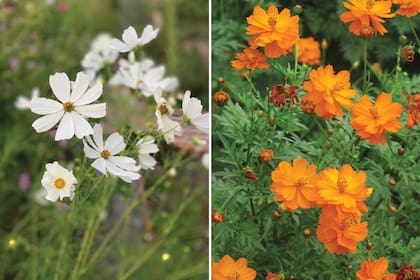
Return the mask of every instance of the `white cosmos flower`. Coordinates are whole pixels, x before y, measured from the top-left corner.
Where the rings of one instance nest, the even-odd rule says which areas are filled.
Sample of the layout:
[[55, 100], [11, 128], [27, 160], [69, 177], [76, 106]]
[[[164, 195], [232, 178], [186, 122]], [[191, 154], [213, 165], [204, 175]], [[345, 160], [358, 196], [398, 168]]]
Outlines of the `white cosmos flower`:
[[188, 124], [192, 124], [200, 130], [208, 134], [209, 126], [209, 113], [202, 114], [202, 109], [203, 107], [200, 100], [196, 98], [191, 98], [191, 91], [186, 91], [184, 95], [182, 105], [183, 115], [183, 119], [184, 123]]
[[132, 64], [126, 65], [129, 67], [121, 67], [120, 70], [122, 80], [122, 84], [135, 90], [141, 90], [143, 95], [147, 97], [154, 95], [155, 92], [159, 90], [171, 91], [175, 90], [178, 86], [178, 82], [177, 78], [173, 77], [164, 78], [165, 70], [165, 66], [160, 66], [152, 67], [154, 64], [150, 64], [150, 60], [146, 60], [141, 62], [136, 62]]
[[175, 141], [174, 137], [175, 135], [179, 136], [182, 135], [182, 130], [181, 125], [177, 122], [170, 119], [170, 117], [173, 113], [173, 109], [169, 106], [164, 98], [162, 98], [160, 89], [154, 94], [154, 98], [157, 104], [157, 108], [155, 112], [157, 119], [158, 130], [162, 133], [164, 138], [167, 143], [172, 143]]
[[120, 39], [113, 38], [110, 43], [111, 48], [115, 49], [122, 53], [131, 51], [138, 47], [144, 46], [145, 45], [157, 37], [159, 30], [158, 28], [154, 29], [152, 25], [147, 25], [143, 30], [141, 37], [139, 38], [135, 29], [131, 26], [124, 30], [122, 37], [123, 41], [119, 40]]
[[42, 178], [41, 183], [44, 188], [47, 192], [45, 198], [50, 201], [54, 202], [58, 200], [58, 199], [63, 200], [63, 198], [68, 197], [72, 200], [74, 195], [75, 185], [77, 181], [72, 172], [68, 170], [60, 165], [56, 162], [46, 164], [46, 170]]
[[138, 172], [141, 166], [136, 166], [136, 161], [130, 157], [122, 156], [116, 156], [124, 149], [126, 145], [122, 136], [118, 133], [112, 133], [103, 143], [103, 130], [101, 124], [96, 124], [93, 129], [93, 139], [89, 136], [86, 137], [84, 143], [84, 150], [86, 157], [96, 160], [90, 165], [106, 176], [108, 172], [113, 175], [120, 177], [124, 181], [129, 183], [140, 178], [140, 174]]
[[210, 162], [209, 161], [209, 153], [206, 153], [202, 156], [201, 161], [201, 162], [206, 169], [209, 169]]
[[14, 104], [17, 109], [23, 110], [30, 109], [30, 104], [32, 99], [40, 97], [39, 96], [39, 94], [40, 92], [38, 88], [34, 88], [32, 91], [31, 95], [31, 99], [26, 98], [28, 97], [22, 96], [18, 96]]
[[159, 151], [158, 147], [155, 143], [154, 144], [155, 140], [152, 136], [149, 135], [142, 138], [137, 142], [137, 146], [139, 150], [139, 162], [142, 169], [153, 169], [156, 164], [156, 160], [149, 154], [152, 153], [156, 153]]
[[71, 83], [68, 77], [65, 73], [56, 73], [50, 76], [49, 82], [53, 92], [60, 102], [51, 99], [43, 98], [34, 98], [31, 102], [31, 111], [44, 116], [34, 121], [32, 125], [37, 132], [44, 132], [49, 130], [59, 123], [55, 137], [55, 141], [70, 139], [75, 135], [80, 139], [93, 133], [92, 127], [85, 118], [103, 118], [106, 114], [106, 103], [90, 104], [98, 99], [102, 94], [102, 84], [97, 84], [89, 89], [90, 79], [88, 75], [79, 71], [71, 90]]
[[111, 65], [115, 63], [120, 53], [116, 50], [111, 48], [109, 44], [112, 39], [110, 35], [105, 33], [101, 33], [96, 37], [91, 44], [91, 49], [84, 57], [82, 61], [82, 66], [86, 69], [91, 69], [95, 71], [99, 71], [107, 65]]

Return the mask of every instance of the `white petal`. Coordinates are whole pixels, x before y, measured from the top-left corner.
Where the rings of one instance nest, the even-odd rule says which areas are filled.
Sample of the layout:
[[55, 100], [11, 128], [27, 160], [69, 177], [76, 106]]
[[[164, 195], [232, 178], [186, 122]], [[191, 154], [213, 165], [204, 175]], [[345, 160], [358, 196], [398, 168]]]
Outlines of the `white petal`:
[[209, 114], [207, 113], [196, 116], [195, 118], [191, 119], [192, 124], [196, 127], [203, 132], [208, 133], [209, 133]]
[[128, 171], [137, 171], [139, 170], [139, 166], [136, 166], [136, 161], [133, 159], [129, 157], [125, 156], [111, 156], [109, 159], [110, 161], [118, 167], [119, 167]]
[[96, 124], [93, 129], [94, 133], [93, 134], [93, 139], [95, 142], [99, 152], [100, 152], [104, 149], [103, 138], [103, 129], [101, 125], [100, 124]]
[[50, 86], [54, 94], [62, 103], [66, 102], [70, 100], [70, 81], [68, 77], [65, 73], [55, 73], [54, 75], [50, 75], [49, 80]]
[[117, 50], [122, 53], [130, 51], [131, 48], [125, 43], [118, 39], [114, 38], [111, 41], [109, 46], [114, 49]]
[[157, 153], [159, 150], [157, 145], [152, 143], [146, 143], [148, 144], [144, 144], [139, 147], [140, 149], [139, 153], [140, 152], [142, 154]]
[[18, 96], [14, 104], [16, 108], [21, 110], [30, 109], [30, 104], [31, 100], [23, 96]]
[[157, 162], [156, 161], [152, 156], [148, 155], [141, 155], [139, 159], [141, 168], [144, 169], [153, 169]]
[[84, 93], [75, 103], [74, 101], [74, 105], [77, 106], [85, 105], [97, 100], [102, 94], [103, 88], [102, 84], [98, 83], [97, 84]]
[[71, 95], [70, 100], [70, 101], [74, 103], [75, 102], [85, 93], [89, 85], [90, 81], [90, 76], [82, 72], [78, 72], [76, 78], [75, 82], [73, 86]]
[[93, 167], [103, 174], [106, 175], [107, 175], [106, 168], [106, 162], [104, 158], [101, 157], [97, 159], [90, 165]]
[[106, 104], [104, 103], [98, 103], [100, 104], [95, 104], [83, 105], [75, 107], [75, 111], [86, 117], [93, 118], [101, 118], [105, 116], [106, 114]]
[[98, 158], [100, 157], [100, 153], [96, 150], [92, 148], [84, 141], [83, 140], [84, 146], [84, 152], [87, 158], [94, 159]]
[[190, 101], [191, 92], [188, 90], [186, 91], [185, 92], [183, 97], [182, 106], [182, 110], [184, 113], [185, 114], [186, 109], [187, 111], [189, 101]]
[[125, 147], [126, 145], [123, 138], [119, 133], [115, 132], [108, 137], [105, 142], [104, 149], [107, 150], [113, 155], [120, 153]]
[[148, 43], [157, 37], [158, 31], [159, 33], [159, 28], [156, 28], [154, 31], [152, 25], [147, 25], [143, 30], [142, 34], [139, 41], [141, 45], [144, 45]]
[[32, 127], [39, 133], [40, 132], [44, 132], [49, 130], [56, 125], [58, 121], [63, 117], [64, 111], [60, 111], [55, 113], [46, 115], [40, 118], [39, 118], [32, 123]]
[[201, 101], [196, 98], [191, 98], [188, 103], [188, 105], [185, 109], [185, 112], [183, 107], [183, 113], [192, 119], [192, 118], [196, 118], [194, 117], [201, 115], [202, 108]]
[[74, 132], [77, 138], [81, 139], [82, 138], [85, 136], [93, 134], [93, 130], [91, 126], [84, 117], [83, 117], [78, 113], [72, 110], [71, 115], [73, 119], [74, 127]]
[[140, 174], [136, 172], [132, 172], [127, 170], [125, 170], [119, 167], [112, 161], [108, 160], [107, 162], [106, 160], [106, 167], [107, 169], [110, 173], [119, 177], [125, 181], [128, 182], [132, 182], [130, 181], [136, 180], [140, 178]]
[[47, 193], [45, 197], [48, 201], [55, 202], [58, 200], [59, 196], [59, 192], [57, 190], [49, 188], [47, 188]]
[[138, 40], [138, 36], [136, 30], [131, 26], [130, 26], [126, 29], [125, 29], [122, 35], [122, 38], [125, 43], [130, 47], [130, 49], [134, 48], [136, 45]]
[[60, 103], [54, 100], [45, 98], [33, 98], [30, 103], [31, 111], [34, 113], [44, 115], [54, 113], [63, 110], [63, 104]]
[[74, 136], [74, 125], [72, 117], [70, 113], [66, 112], [67, 113], [64, 113], [63, 117], [60, 122], [55, 136], [55, 141], [70, 139]]
[[147, 83], [156, 84], [163, 78], [165, 71], [165, 67], [164, 66], [160, 66], [152, 68], [144, 74], [144, 82]]
[[160, 87], [167, 91], [173, 91], [177, 89], [179, 85], [178, 79], [177, 78], [169, 77], [170, 78], [166, 78], [160, 81], [159, 84]]

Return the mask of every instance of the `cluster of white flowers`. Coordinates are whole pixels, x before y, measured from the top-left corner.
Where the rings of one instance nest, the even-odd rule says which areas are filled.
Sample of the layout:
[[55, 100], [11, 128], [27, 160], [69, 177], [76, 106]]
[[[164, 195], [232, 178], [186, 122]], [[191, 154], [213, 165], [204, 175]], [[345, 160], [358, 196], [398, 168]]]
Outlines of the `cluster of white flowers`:
[[[175, 141], [175, 136], [182, 135], [182, 125], [194, 125], [201, 131], [208, 133], [209, 119], [208, 113], [202, 113], [201, 101], [196, 98], [191, 98], [190, 90], [185, 92], [182, 103], [183, 119], [182, 124], [171, 118], [174, 110], [162, 95], [168, 92], [175, 91], [178, 87], [178, 80], [174, 77], [164, 77], [165, 71], [165, 66], [156, 66], [152, 59], [145, 58], [136, 62], [135, 52], [157, 37], [159, 30], [147, 25], [139, 38], [135, 29], [131, 26], [124, 30], [122, 37], [122, 41], [104, 33], [99, 35], [92, 41], [89, 52], [85, 55], [81, 63], [84, 71], [78, 73], [73, 83], [65, 73], [56, 73], [50, 76], [49, 84], [56, 99], [39, 97], [39, 91], [35, 89], [30, 100], [24, 97], [18, 97], [14, 106], [20, 109], [29, 109], [34, 113], [42, 115], [31, 124], [37, 133], [44, 132], [53, 129], [57, 126], [55, 136], [56, 141], [71, 139], [75, 136], [83, 141], [85, 157], [93, 160], [91, 166], [106, 176], [111, 175], [116, 176], [129, 183], [140, 179], [140, 170], [153, 169], [157, 162], [152, 155], [159, 151], [154, 137], [147, 135], [140, 139], [136, 144], [138, 151], [138, 162], [131, 157], [118, 155], [125, 149], [126, 144], [122, 135], [117, 132], [110, 134], [104, 142], [102, 125], [98, 124], [93, 125], [87, 120], [102, 118], [106, 116], [106, 104], [97, 102], [103, 93], [103, 81], [107, 79], [110, 86], [124, 86], [139, 92], [146, 98], [153, 96], [156, 104], [157, 129], [166, 142], [170, 143]], [[63, 167], [56, 162], [46, 164], [46, 170], [42, 178], [41, 183], [46, 192], [45, 198], [50, 201], [66, 198], [73, 199], [77, 180], [71, 171]], [[104, 71], [113, 71], [117, 67], [116, 72], [111, 76], [104, 75]], [[129, 52], [128, 59], [119, 58], [120, 54]]]

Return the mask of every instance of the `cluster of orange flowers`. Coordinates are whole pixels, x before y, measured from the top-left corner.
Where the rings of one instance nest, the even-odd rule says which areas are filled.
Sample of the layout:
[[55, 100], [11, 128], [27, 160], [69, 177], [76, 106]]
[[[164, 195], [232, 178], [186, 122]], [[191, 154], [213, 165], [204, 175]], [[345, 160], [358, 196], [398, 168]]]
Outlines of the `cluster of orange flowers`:
[[[378, 97], [375, 104], [371, 102], [370, 98], [364, 94], [356, 104], [350, 99], [356, 96], [356, 91], [350, 88], [350, 75], [349, 71], [345, 70], [340, 71], [336, 76], [334, 70], [331, 64], [311, 71], [309, 75], [310, 80], [305, 82], [303, 87], [307, 92], [301, 101], [311, 101], [314, 105], [316, 114], [326, 120], [330, 120], [333, 116], [343, 116], [343, 112], [342, 107], [349, 109], [352, 117], [350, 123], [360, 138], [368, 140], [372, 144], [386, 144], [386, 132], [392, 133], [396, 133], [402, 128], [402, 124], [398, 120], [402, 112], [402, 106], [398, 103], [393, 103], [390, 94], [382, 92]], [[418, 112], [418, 109], [412, 111], [410, 123], [415, 123], [412, 118], [417, 119], [414, 112]], [[415, 108], [411, 105], [410, 108]]]
[[[247, 34], [253, 36], [248, 40], [249, 47], [236, 55], [236, 59], [231, 62], [232, 67], [236, 69], [246, 68], [249, 70], [264, 69], [269, 67], [266, 61], [267, 58], [277, 58], [292, 52], [294, 46], [298, 45], [298, 62], [310, 65], [316, 65], [320, 63], [320, 55], [321, 57], [320, 44], [313, 37], [303, 38], [299, 38], [299, 17], [296, 15], [291, 16], [291, 11], [286, 8], [279, 12], [277, 7], [273, 5], [266, 11], [259, 6], [255, 7], [251, 16], [247, 17]], [[256, 49], [260, 47], [264, 48], [264, 54]]]
[[368, 233], [367, 226], [367, 222], [361, 222], [362, 212], [367, 212], [368, 210], [364, 201], [372, 192], [372, 188], [366, 188], [366, 174], [362, 171], [358, 172], [354, 171], [350, 165], [346, 164], [341, 167], [341, 169], [331, 168], [325, 170], [317, 174], [315, 165], [309, 165], [305, 159], [295, 158], [292, 165], [285, 161], [280, 162], [278, 166], [271, 174], [272, 182], [270, 189], [274, 194], [275, 201], [281, 201], [280, 208], [291, 211], [298, 209], [296, 208], [308, 209], [314, 206], [322, 208], [322, 212], [319, 218], [319, 226], [317, 230], [317, 237], [324, 245], [328, 251], [332, 253], [343, 254], [356, 251], [357, 243], [365, 239]]

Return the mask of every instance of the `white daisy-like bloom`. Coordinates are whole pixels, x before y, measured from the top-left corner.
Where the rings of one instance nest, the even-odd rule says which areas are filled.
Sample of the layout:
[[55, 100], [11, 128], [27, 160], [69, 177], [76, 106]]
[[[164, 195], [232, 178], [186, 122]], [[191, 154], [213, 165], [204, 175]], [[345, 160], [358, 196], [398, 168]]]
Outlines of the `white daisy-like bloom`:
[[[128, 60], [123, 58], [119, 59], [118, 64], [118, 71], [110, 78], [109, 83], [109, 84], [113, 86], [117, 86], [124, 85], [123, 81], [125, 78], [123, 77], [123, 73], [128, 72], [129, 72], [130, 65], [137, 63], [134, 52], [130, 52], [128, 56]], [[142, 68], [147, 69], [153, 66], [154, 65], [154, 61], [150, 59], [146, 59], [140, 62], [138, 62], [142, 64]]]
[[139, 150], [139, 163], [142, 169], [153, 169], [156, 164], [156, 160], [149, 154], [153, 153], [157, 153], [159, 151], [158, 147], [155, 143], [155, 139], [152, 136], [148, 135], [139, 140], [137, 143], [137, 146]]
[[182, 104], [183, 116], [183, 122], [189, 125], [191, 124], [198, 128], [201, 131], [208, 133], [209, 127], [209, 113], [202, 113], [202, 109], [203, 107], [200, 100], [196, 98], [191, 98], [191, 91], [186, 91], [184, 95]]
[[37, 114], [44, 115], [33, 122], [32, 126], [38, 133], [47, 131], [54, 127], [59, 122], [55, 138], [56, 141], [70, 139], [75, 135], [80, 139], [93, 133], [92, 127], [85, 118], [103, 118], [106, 114], [106, 103], [89, 104], [98, 99], [102, 94], [102, 84], [98, 83], [89, 89], [90, 78], [86, 73], [79, 72], [74, 83], [71, 88], [71, 83], [68, 77], [65, 73], [56, 73], [50, 76], [49, 80], [50, 86], [54, 94], [60, 102], [46, 98], [34, 98], [31, 102], [31, 111]]
[[157, 120], [158, 130], [162, 133], [165, 140], [168, 144], [175, 142], [175, 135], [179, 136], [182, 135], [182, 130], [181, 125], [177, 122], [170, 119], [170, 117], [173, 113], [173, 109], [169, 106], [164, 98], [162, 98], [162, 94], [160, 90], [154, 93], [154, 98], [157, 104], [157, 108], [155, 113]]
[[120, 39], [113, 38], [110, 43], [111, 48], [115, 49], [122, 53], [131, 51], [138, 47], [142, 47], [151, 41], [156, 38], [159, 31], [159, 28], [154, 29], [152, 25], [147, 25], [143, 30], [142, 34], [139, 38], [135, 29], [131, 26], [124, 30], [122, 37], [123, 41], [119, 40]]
[[84, 57], [81, 64], [86, 69], [91, 69], [95, 71], [98, 71], [102, 69], [107, 65], [111, 65], [115, 63], [120, 53], [116, 50], [111, 48], [109, 44], [112, 38], [109, 34], [104, 33], [97, 36], [94, 40], [91, 45], [91, 49]]
[[132, 89], [136, 90], [140, 90], [145, 97], [153, 96], [155, 92], [159, 90], [169, 91], [173, 91], [177, 89], [178, 85], [178, 79], [174, 77], [170, 77], [164, 78], [165, 70], [165, 66], [160, 66], [152, 67], [153, 65], [150, 60], [146, 60], [142, 61], [127, 65], [129, 67], [121, 67], [120, 69], [122, 81], [122, 84]]
[[40, 92], [38, 88], [34, 88], [31, 93], [31, 99], [28, 98], [24, 96], [18, 96], [14, 104], [17, 109], [21, 110], [25, 110], [30, 109], [31, 100], [35, 98], [38, 98]]
[[42, 178], [41, 183], [43, 187], [47, 192], [45, 198], [50, 201], [55, 202], [59, 199], [62, 200], [66, 197], [73, 199], [75, 189], [75, 185], [77, 181], [72, 172], [68, 170], [60, 165], [56, 162], [46, 164], [46, 170]]
[[135, 160], [129, 157], [116, 155], [123, 151], [126, 145], [122, 136], [117, 132], [112, 134], [106, 139], [104, 144], [103, 137], [103, 129], [100, 124], [96, 124], [93, 129], [93, 140], [91, 136], [87, 136], [84, 141], [84, 152], [87, 158], [96, 160], [90, 165], [106, 176], [109, 173], [116, 176], [129, 183], [140, 178], [140, 174], [138, 172], [141, 166], [137, 166]]

